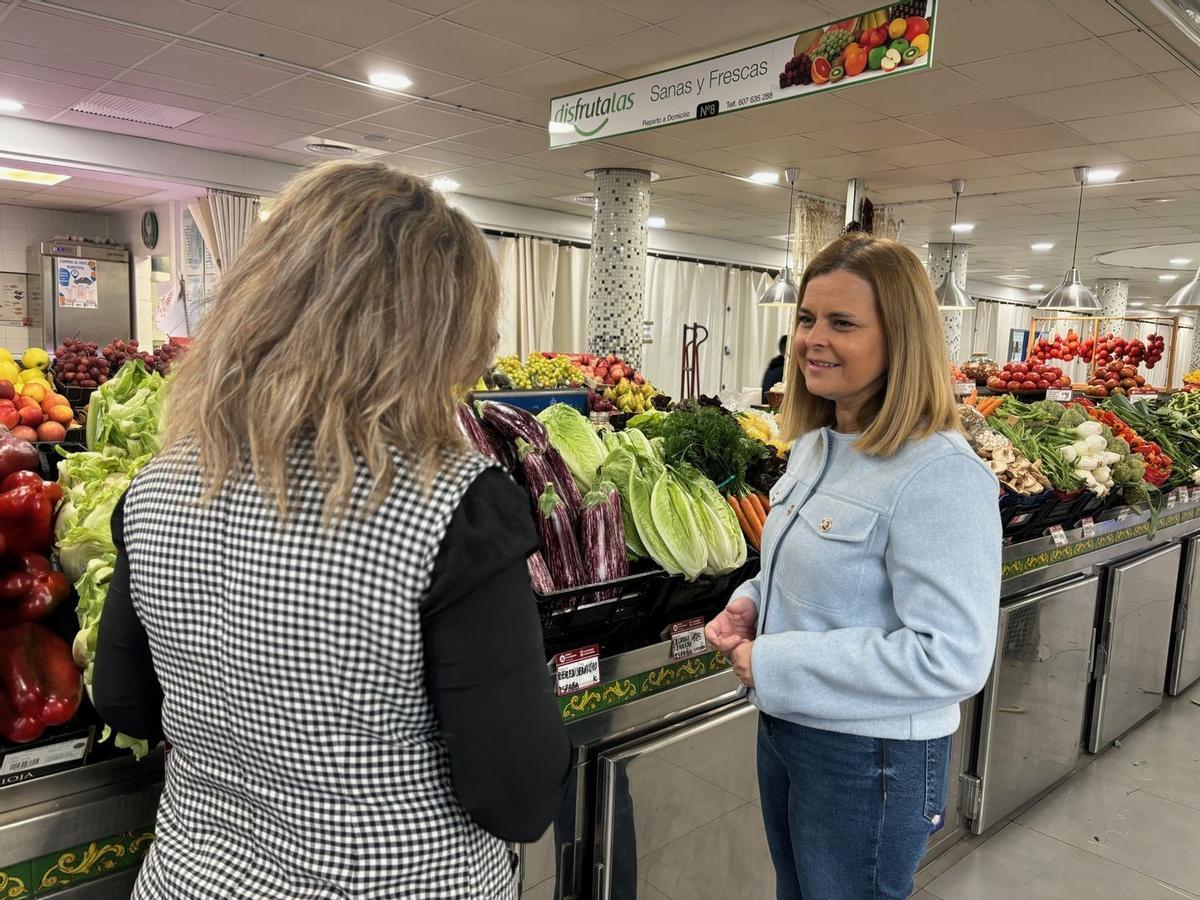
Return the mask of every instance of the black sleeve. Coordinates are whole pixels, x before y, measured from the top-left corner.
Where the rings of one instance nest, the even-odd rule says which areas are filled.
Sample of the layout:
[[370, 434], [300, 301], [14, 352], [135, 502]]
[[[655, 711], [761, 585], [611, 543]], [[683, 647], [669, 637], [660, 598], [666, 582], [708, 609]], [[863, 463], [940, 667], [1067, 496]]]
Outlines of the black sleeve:
[[116, 731], [155, 743], [162, 737], [161, 724], [162, 691], [153, 667], [147, 634], [137, 617], [130, 594], [129, 567], [123, 534], [124, 496], [114, 508], [111, 521], [113, 540], [118, 552], [99, 625], [92, 686], [93, 702], [101, 718]]
[[499, 470], [488, 470], [467, 490], [444, 538], [422, 612], [428, 690], [438, 718], [449, 757], [452, 781], [461, 804], [481, 827], [505, 841], [536, 841], [554, 818], [564, 794], [572, 756], [548, 672], [540, 627], [525, 560], [538, 546], [525, 493]]

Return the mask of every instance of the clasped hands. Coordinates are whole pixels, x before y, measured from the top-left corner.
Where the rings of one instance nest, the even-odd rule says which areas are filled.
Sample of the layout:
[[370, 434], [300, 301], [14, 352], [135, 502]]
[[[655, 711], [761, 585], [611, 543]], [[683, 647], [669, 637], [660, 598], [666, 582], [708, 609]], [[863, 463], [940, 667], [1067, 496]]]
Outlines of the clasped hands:
[[758, 610], [748, 597], [739, 597], [734, 599], [713, 619], [705, 626], [705, 636], [709, 646], [723, 653], [730, 661], [737, 677], [742, 684], [750, 688], [754, 687], [751, 663], [754, 642], [756, 634]]

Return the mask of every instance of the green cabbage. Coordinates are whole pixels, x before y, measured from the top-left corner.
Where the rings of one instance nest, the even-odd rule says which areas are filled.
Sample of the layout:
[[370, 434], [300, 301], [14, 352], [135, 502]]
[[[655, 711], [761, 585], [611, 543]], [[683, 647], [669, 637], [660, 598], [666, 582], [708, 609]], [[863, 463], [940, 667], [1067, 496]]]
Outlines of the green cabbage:
[[595, 483], [598, 471], [606, 456], [605, 446], [588, 419], [567, 404], [555, 403], [539, 413], [538, 418], [546, 429], [550, 442], [562, 457], [573, 477], [585, 493], [591, 489]]
[[161, 430], [165, 380], [157, 373], [148, 373], [140, 359], [122, 365], [117, 375], [94, 392], [89, 403], [86, 431], [87, 446], [90, 451], [102, 451], [114, 447], [132, 458], [155, 453], [161, 448]]

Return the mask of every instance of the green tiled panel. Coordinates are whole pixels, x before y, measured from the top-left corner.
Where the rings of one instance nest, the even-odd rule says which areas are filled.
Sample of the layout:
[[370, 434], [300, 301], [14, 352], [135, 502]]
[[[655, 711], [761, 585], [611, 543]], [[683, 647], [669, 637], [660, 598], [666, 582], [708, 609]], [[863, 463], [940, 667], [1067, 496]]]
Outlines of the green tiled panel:
[[147, 827], [90, 842], [0, 870], [0, 900], [26, 900], [30, 898], [49, 896], [65, 888], [119, 871], [138, 864], [153, 840], [153, 832]]

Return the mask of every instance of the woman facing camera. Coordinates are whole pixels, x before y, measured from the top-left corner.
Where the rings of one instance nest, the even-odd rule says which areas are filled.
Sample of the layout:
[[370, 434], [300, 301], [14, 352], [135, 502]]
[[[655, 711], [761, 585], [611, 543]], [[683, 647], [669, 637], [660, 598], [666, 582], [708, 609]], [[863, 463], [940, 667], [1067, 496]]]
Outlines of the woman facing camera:
[[504, 841], [535, 841], [551, 821], [564, 791], [571, 753], [551, 689], [525, 558], [538, 546], [524, 495], [507, 476], [467, 449], [455, 423], [455, 391], [472, 383], [491, 358], [497, 334], [499, 282], [482, 233], [424, 182], [382, 164], [342, 162], [309, 169], [287, 187], [268, 221], [252, 232], [169, 390], [167, 449], [138, 475], [112, 518], [118, 558], [100, 628], [94, 674], [95, 704], [111, 726], [139, 738], [165, 736], [171, 746], [153, 843], [136, 884], [135, 898], [516, 898], [516, 876]]
[[959, 433], [940, 316], [930, 280], [915, 254], [896, 242], [855, 234], [836, 239], [813, 260], [803, 275], [783, 410], [784, 437], [795, 440], [787, 472], [771, 492], [771, 510], [763, 534], [761, 573], [742, 586], [706, 630], [711, 643], [728, 656], [760, 715], [758, 766], [762, 807], [780, 900], [908, 898], [927, 840], [945, 816], [951, 736], [959, 724], [959, 703], [980, 691], [992, 666], [998, 617], [1002, 548], [996, 478]]

